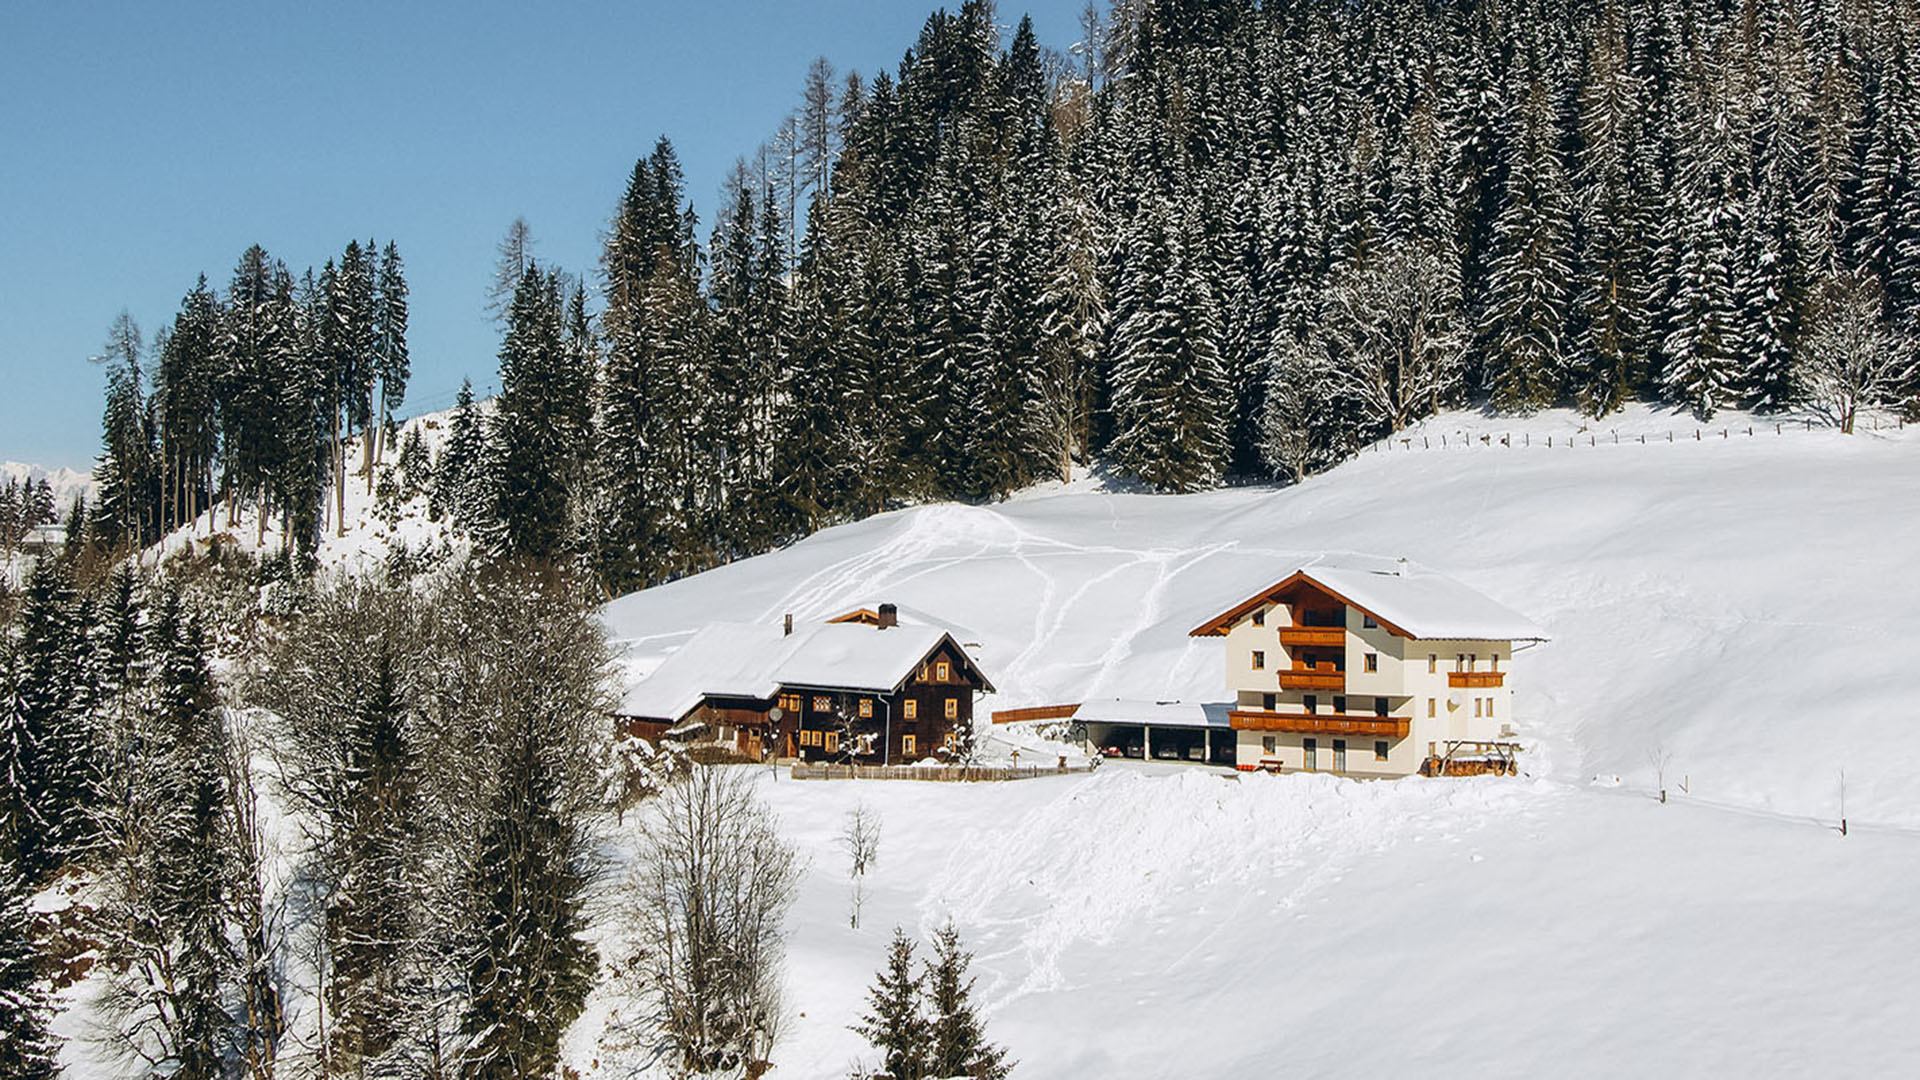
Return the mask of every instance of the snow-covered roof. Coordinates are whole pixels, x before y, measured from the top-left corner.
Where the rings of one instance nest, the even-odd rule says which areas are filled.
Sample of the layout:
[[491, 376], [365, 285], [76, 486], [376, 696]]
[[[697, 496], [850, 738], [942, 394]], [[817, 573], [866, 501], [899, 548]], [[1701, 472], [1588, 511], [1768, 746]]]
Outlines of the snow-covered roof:
[[1138, 724], [1173, 727], [1230, 727], [1229, 712], [1230, 704], [1223, 702], [1148, 701], [1122, 698], [1108, 698], [1085, 701], [1074, 712], [1073, 719], [1084, 722]]
[[1191, 631], [1195, 636], [1220, 633], [1252, 608], [1302, 578], [1368, 614], [1393, 631], [1418, 639], [1489, 640], [1546, 640], [1545, 631], [1531, 620], [1468, 586], [1435, 570], [1404, 561], [1379, 560], [1375, 563], [1312, 562], [1300, 566], [1272, 586], [1228, 608]]
[[947, 630], [933, 625], [904, 625], [883, 629], [858, 623], [797, 624], [790, 635], [780, 625], [719, 623], [704, 627], [626, 693], [617, 712], [624, 716], [679, 719], [709, 695], [761, 699], [772, 697], [781, 687], [837, 689], [883, 694], [896, 690], [941, 643], [952, 639]]

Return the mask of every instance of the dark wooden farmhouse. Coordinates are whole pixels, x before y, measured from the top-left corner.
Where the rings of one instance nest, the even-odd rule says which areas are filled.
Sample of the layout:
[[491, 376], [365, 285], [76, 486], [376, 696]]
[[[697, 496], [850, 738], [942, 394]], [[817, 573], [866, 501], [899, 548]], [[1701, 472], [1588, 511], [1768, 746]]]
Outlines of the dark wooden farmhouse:
[[876, 609], [860, 609], [826, 622], [800, 625], [712, 624], [698, 632], [625, 695], [617, 712], [628, 731], [650, 738], [672, 734], [692, 741], [723, 744], [748, 760], [781, 759], [896, 764], [950, 756], [958, 733], [971, 729], [976, 693], [993, 691], [993, 685], [951, 633], [939, 626], [902, 622], [894, 605], [882, 604]]

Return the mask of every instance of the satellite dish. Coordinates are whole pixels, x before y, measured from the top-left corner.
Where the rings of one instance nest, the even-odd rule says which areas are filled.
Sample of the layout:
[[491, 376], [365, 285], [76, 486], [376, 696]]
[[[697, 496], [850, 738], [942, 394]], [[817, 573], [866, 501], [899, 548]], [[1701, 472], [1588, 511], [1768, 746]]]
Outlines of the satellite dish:
[[776, 705], [770, 709], [769, 714], [770, 721], [779, 722], [785, 715], [782, 707]]

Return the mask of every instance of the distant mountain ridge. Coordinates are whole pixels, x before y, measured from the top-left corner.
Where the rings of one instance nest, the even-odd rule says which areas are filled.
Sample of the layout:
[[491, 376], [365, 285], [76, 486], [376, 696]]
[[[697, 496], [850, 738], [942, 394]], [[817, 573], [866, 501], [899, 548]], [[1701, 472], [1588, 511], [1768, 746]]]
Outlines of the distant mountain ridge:
[[35, 464], [7, 461], [0, 463], [0, 485], [8, 479], [24, 483], [36, 483], [44, 478], [51, 486], [57, 511], [63, 518], [76, 496], [84, 494], [90, 504], [97, 496], [97, 484], [90, 472], [81, 472], [65, 467], [51, 469]]

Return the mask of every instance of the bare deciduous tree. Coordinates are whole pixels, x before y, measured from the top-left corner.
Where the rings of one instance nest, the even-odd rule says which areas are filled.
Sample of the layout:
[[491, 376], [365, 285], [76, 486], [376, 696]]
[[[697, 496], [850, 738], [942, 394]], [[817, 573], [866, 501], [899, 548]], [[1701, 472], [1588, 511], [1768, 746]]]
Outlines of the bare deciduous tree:
[[1852, 433], [1859, 408], [1896, 403], [1920, 366], [1920, 354], [1882, 316], [1884, 302], [1881, 287], [1870, 278], [1841, 278], [1830, 284], [1804, 341], [1797, 375], [1803, 397], [1814, 410], [1847, 435]]
[[645, 804], [639, 847], [630, 886], [639, 898], [631, 926], [640, 951], [629, 969], [645, 1007], [643, 1023], [655, 1057], [693, 1074], [762, 1070], [778, 1033], [781, 1015], [782, 925], [798, 884], [800, 868], [795, 852], [779, 838], [772, 815], [753, 791], [759, 770], [701, 765]]
[[861, 912], [866, 898], [865, 875], [876, 859], [881, 831], [881, 820], [877, 811], [864, 802], [857, 805], [847, 813], [839, 842], [849, 857], [850, 895], [850, 928], [858, 929]]

